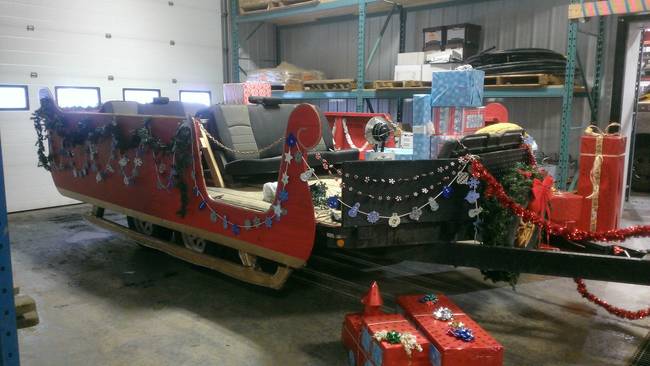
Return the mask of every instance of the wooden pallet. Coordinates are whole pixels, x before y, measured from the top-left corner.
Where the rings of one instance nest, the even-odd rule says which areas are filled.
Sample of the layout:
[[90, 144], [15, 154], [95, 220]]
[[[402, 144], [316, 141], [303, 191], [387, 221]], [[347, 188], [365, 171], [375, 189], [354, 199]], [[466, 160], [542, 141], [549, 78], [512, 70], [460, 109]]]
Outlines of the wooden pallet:
[[15, 287], [14, 292], [14, 299], [16, 316], [17, 328], [21, 329], [37, 325], [39, 323], [39, 319], [34, 299], [27, 295], [19, 294], [19, 289]]
[[304, 90], [309, 91], [329, 91], [327, 90], [336, 91], [348, 91], [354, 89], [356, 89], [357, 85], [355, 79], [333, 79], [329, 80], [319, 80], [305, 81], [303, 82]]
[[491, 75], [485, 76], [484, 83], [485, 87], [543, 87], [553, 85], [563, 85], [564, 81], [563, 78], [555, 75], [545, 74], [516, 74], [512, 75]]
[[295, 79], [289, 79], [284, 85], [283, 90], [286, 91], [302, 91], [303, 89], [303, 81]]
[[405, 81], [387, 80], [377, 80], [372, 82], [371, 88], [378, 90], [406, 88], [423, 88], [432, 86], [430, 81], [409, 80]]
[[251, 1], [239, 2], [239, 9], [241, 14], [243, 15], [261, 13], [282, 9], [306, 6], [317, 5], [321, 0], [309, 0], [305, 1], [301, 0], [283, 0], [279, 1], [263, 0], [258, 1]]

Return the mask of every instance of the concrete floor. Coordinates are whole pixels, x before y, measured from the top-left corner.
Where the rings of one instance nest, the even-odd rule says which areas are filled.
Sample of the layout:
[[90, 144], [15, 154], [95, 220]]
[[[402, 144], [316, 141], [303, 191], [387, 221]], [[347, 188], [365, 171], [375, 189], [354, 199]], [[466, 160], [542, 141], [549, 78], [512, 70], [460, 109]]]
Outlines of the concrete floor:
[[[20, 331], [20, 350], [22, 365], [344, 365], [347, 357], [339, 341], [343, 314], [360, 310], [358, 299], [293, 277], [284, 291], [276, 292], [244, 284], [215, 273], [197, 268], [157, 252], [141, 248], [129, 241], [86, 223], [80, 217], [89, 207], [81, 205], [9, 215], [15, 280], [22, 292], [35, 297], [41, 322], [38, 326]], [[626, 365], [650, 329], [650, 321], [622, 321], [589, 304], [576, 294], [573, 280], [524, 274], [515, 292], [508, 286], [485, 283], [477, 270], [402, 261], [384, 269], [367, 272], [358, 282], [366, 285], [375, 274], [389, 284], [395, 269], [427, 272], [431, 290], [444, 292], [493, 335], [506, 349], [506, 365]], [[588, 281], [594, 292], [618, 305], [637, 309], [650, 304], [648, 287]], [[650, 199], [633, 199], [625, 216], [626, 224], [650, 222]], [[650, 248], [650, 243], [637, 240], [633, 246]]]

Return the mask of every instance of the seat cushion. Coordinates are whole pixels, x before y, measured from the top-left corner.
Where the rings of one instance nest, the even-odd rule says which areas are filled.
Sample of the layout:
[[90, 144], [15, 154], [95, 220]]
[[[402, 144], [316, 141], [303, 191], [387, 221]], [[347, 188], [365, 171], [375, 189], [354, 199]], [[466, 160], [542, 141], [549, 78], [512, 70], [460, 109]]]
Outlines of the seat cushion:
[[[240, 176], [244, 175], [248, 176], [262, 174], [270, 174], [279, 172], [281, 160], [281, 155], [276, 157], [253, 159], [240, 159], [225, 164], [225, 173], [234, 176]], [[358, 150], [354, 149], [349, 150], [331, 151], [312, 151], [308, 153], [307, 161], [311, 167], [321, 167], [322, 161], [316, 158], [316, 154], [319, 153], [323, 159], [327, 160], [331, 164], [340, 164], [346, 161], [353, 161], [358, 160], [359, 154]]]

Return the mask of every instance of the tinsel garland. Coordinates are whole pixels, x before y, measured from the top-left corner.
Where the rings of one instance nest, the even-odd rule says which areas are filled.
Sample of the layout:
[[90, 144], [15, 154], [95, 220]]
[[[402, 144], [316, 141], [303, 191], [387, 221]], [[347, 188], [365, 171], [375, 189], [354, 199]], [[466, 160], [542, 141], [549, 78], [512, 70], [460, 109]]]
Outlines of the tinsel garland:
[[577, 290], [581, 295], [583, 297], [589, 301], [599, 306], [611, 314], [621, 318], [632, 320], [638, 320], [643, 319], [650, 316], [650, 307], [641, 310], [633, 311], [617, 307], [612, 305], [589, 292], [583, 279], [574, 279], [577, 285]]
[[[507, 194], [504, 188], [499, 182], [488, 170], [488, 169], [476, 159], [472, 161], [472, 171], [474, 176], [485, 181], [488, 187], [486, 193], [491, 195], [498, 199], [501, 204], [526, 222], [532, 222], [541, 229], [545, 230], [552, 235], [559, 236], [572, 241], [585, 241], [618, 242], [633, 237], [650, 237], [650, 225], [636, 226], [620, 229], [615, 229], [602, 232], [592, 232], [576, 229], [570, 229], [564, 226], [547, 221], [536, 213], [529, 210], [521, 206]], [[616, 307], [599, 298], [588, 291], [584, 282], [582, 279], [575, 279], [578, 292], [585, 298], [591, 302], [601, 307], [611, 314], [621, 318], [636, 320], [645, 318], [650, 316], [650, 307], [642, 310], [632, 311]]]
[[507, 194], [503, 186], [478, 160], [472, 160], [472, 171], [475, 177], [484, 180], [487, 184], [486, 194], [494, 196], [501, 204], [526, 222], [531, 222], [544, 230], [548, 231], [551, 235], [560, 236], [572, 241], [589, 241], [612, 242], [624, 241], [625, 239], [633, 237], [650, 237], [650, 225], [636, 226], [620, 229], [616, 229], [600, 232], [591, 232], [578, 229], [570, 229], [565, 226], [548, 221], [537, 214], [521, 206]]
[[120, 133], [116, 120], [98, 127], [92, 128], [90, 119], [82, 119], [74, 129], [67, 129], [63, 116], [59, 114], [52, 100], [44, 99], [41, 103], [41, 107], [34, 112], [32, 118], [37, 135], [36, 143], [39, 166], [51, 172], [51, 164], [54, 158], [54, 152], [45, 153], [45, 140], [49, 139], [51, 134], [55, 134], [61, 138], [62, 147], [68, 149], [83, 145], [87, 140], [97, 144], [101, 139], [112, 138], [117, 142], [117, 148], [123, 151], [143, 146], [151, 149], [157, 153], [168, 154], [174, 154], [174, 168], [175, 172], [174, 179], [175, 187], [179, 189], [181, 205], [177, 212], [180, 217], [185, 216], [189, 199], [188, 186], [184, 178], [184, 172], [189, 168], [193, 161], [191, 152], [192, 146], [192, 131], [188, 124], [180, 124], [170, 144], [165, 144], [158, 138], [153, 135], [150, 127], [151, 117], [144, 117], [142, 126], [138, 128], [131, 134], [126, 136]]

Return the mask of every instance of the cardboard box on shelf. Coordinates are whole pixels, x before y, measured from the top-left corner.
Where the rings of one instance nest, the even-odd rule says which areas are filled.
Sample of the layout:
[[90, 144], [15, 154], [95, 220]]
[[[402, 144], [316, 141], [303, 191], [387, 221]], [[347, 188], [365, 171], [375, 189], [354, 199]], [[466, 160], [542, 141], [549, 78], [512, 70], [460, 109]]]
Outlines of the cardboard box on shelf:
[[449, 63], [437, 63], [433, 64], [429, 63], [421, 65], [421, 69], [422, 81], [432, 81], [432, 76], [433, 72], [455, 70], [457, 67], [462, 65], [462, 63], [451, 62]]
[[397, 65], [419, 65], [424, 63], [424, 52], [409, 52], [407, 53], [398, 53], [397, 58]]
[[394, 80], [399, 81], [421, 80], [422, 76], [422, 68], [420, 64], [416, 65], [395, 65], [394, 74]]

